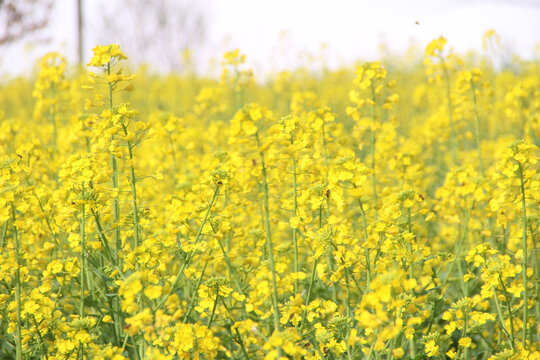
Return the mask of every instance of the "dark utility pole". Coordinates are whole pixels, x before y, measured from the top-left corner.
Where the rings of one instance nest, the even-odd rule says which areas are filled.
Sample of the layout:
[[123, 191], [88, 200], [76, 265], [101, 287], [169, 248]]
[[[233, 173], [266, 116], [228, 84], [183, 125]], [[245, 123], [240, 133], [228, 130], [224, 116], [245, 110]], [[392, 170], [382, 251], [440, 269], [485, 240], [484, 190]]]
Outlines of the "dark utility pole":
[[76, 0], [77, 12], [77, 56], [78, 64], [83, 67], [83, 60], [84, 56], [83, 51], [83, 29], [84, 25], [83, 20], [83, 0]]

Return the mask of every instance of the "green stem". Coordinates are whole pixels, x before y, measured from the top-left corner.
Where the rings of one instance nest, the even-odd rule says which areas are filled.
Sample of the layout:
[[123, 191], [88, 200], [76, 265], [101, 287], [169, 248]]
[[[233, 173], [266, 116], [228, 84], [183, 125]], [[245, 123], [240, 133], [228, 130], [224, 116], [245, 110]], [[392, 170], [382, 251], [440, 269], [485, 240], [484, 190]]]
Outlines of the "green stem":
[[[409, 278], [412, 279], [414, 278], [414, 270], [413, 266], [414, 264], [414, 260], [412, 244], [410, 241], [407, 245], [408, 246], [408, 250], [410, 253], [411, 258], [411, 262], [409, 265]], [[410, 206], [408, 209], [407, 207], [408, 221], [408, 232], [412, 234], [411, 212], [411, 211], [410, 212]]]
[[22, 340], [21, 317], [21, 286], [20, 269], [21, 265], [20, 252], [20, 243], [18, 235], [18, 230], [16, 225], [16, 221], [15, 208], [13, 202], [11, 205], [13, 226], [14, 230], [15, 250], [15, 254], [17, 266], [15, 274], [16, 286], [15, 290], [16, 304], [16, 321], [17, 319], [16, 328], [16, 360], [23, 360], [22, 345]]
[[479, 125], [480, 120], [479, 119], [477, 103], [476, 90], [473, 80], [471, 79], [470, 84], [471, 82], [471, 87], [473, 98], [474, 107], [475, 123], [475, 128], [476, 144], [479, 161], [479, 165], [480, 173], [483, 177], [484, 175], [483, 162], [482, 160], [481, 145]]
[[53, 237], [57, 246], [59, 247], [59, 243], [57, 235], [53, 230], [51, 224], [49, 220], [49, 217], [45, 214], [45, 210], [38, 196], [34, 192], [34, 195], [36, 198], [40, 207], [41, 211], [43, 212], [46, 223], [49, 230], [49, 231]]
[[185, 323], [189, 317], [192, 311], [195, 306], [195, 302], [197, 298], [197, 294], [199, 289], [202, 282], [203, 277], [209, 262], [210, 258], [208, 258], [205, 263], [193, 291], [193, 294], [191, 302], [187, 312], [185, 314], [182, 322]]
[[[278, 301], [277, 282], [277, 277], [275, 267], [271, 230], [270, 225], [269, 202], [269, 191], [267, 175], [267, 169], [266, 169], [264, 153], [260, 152], [262, 172], [263, 188], [263, 195], [264, 223], [267, 241], [268, 254], [272, 275], [272, 284], [273, 290], [272, 295], [274, 322], [275, 331], [279, 331], [280, 327], [280, 317]], [[258, 133], [255, 133], [258, 147], [260, 147], [260, 143]]]
[[468, 284], [465, 282], [463, 277], [465, 273], [463, 268], [461, 256], [465, 242], [467, 238], [469, 229], [470, 216], [475, 206], [474, 201], [470, 210], [466, 212], [465, 219], [464, 230], [460, 237], [459, 241], [455, 243], [454, 251], [455, 249], [454, 259], [447, 276], [445, 280], [441, 284], [442, 288], [448, 282], [454, 268], [457, 265], [460, 276], [460, 286], [465, 297], [469, 296], [468, 295]]
[[[411, 263], [409, 265], [409, 278], [412, 279], [414, 278], [413, 269], [414, 259], [412, 245], [411, 243], [408, 243], [408, 249], [410, 252], [411, 259]], [[413, 359], [416, 355], [416, 346], [414, 337], [411, 339], [409, 339], [410, 352]], [[408, 209], [407, 207], [408, 221], [407, 220], [408, 228], [408, 232], [412, 234], [411, 212], [409, 207]]]
[[351, 305], [351, 299], [350, 286], [349, 271], [348, 267], [345, 267], [344, 271], [345, 275], [346, 285], [346, 305], [347, 317], [351, 319], [352, 314]]
[[[181, 275], [183, 274], [185, 269], [191, 261], [197, 251], [194, 251], [184, 262], [177, 273], [174, 281], [170, 288], [170, 291], [166, 294], [165, 294], [156, 308], [156, 310], [161, 309], [167, 300], [170, 295], [175, 291], [178, 284], [180, 280]], [[195, 238], [194, 245], [198, 243], [202, 236], [202, 232], [205, 224], [206, 224], [209, 214], [218, 196], [220, 187], [218, 186], [215, 191], [211, 201], [207, 209], [202, 222], [201, 223]]]
[[416, 357], [416, 347], [414, 339], [414, 336], [413, 338], [408, 340], [409, 342], [409, 349], [410, 357], [413, 359], [417, 358]]
[[310, 279], [310, 281], [306, 297], [306, 306], [308, 305], [311, 297], [311, 294], [313, 286], [315, 280], [316, 268], [318, 261], [317, 257], [316, 259], [315, 257], [313, 264]]
[[[297, 184], [296, 163], [296, 159], [294, 154], [292, 158], [293, 174], [293, 216], [296, 217], [297, 215]], [[297, 229], [293, 227], [292, 231], [294, 250], [294, 273], [298, 273], [299, 269], [298, 258], [298, 248], [297, 233]], [[298, 291], [298, 281], [295, 277], [294, 288], [294, 294], [296, 295]], [[291, 145], [293, 142], [292, 135], [291, 137]]]
[[96, 228], [98, 231], [98, 237], [101, 241], [105, 250], [106, 255], [108, 261], [112, 262], [118, 269], [118, 263], [116, 263], [116, 259], [114, 258], [110, 248], [108, 240], [105, 235], [104, 232], [103, 227], [102, 227], [99, 215], [93, 208], [90, 208], [91, 212], [96, 224]]
[[80, 341], [79, 340], [79, 345], [78, 349], [77, 358], [81, 360], [84, 360], [85, 356], [84, 349], [84, 344]]
[[[500, 275], [499, 276], [499, 280], [503, 290], [505, 296], [506, 304], [508, 311], [510, 323], [511, 348], [514, 349], [515, 339], [514, 324], [512, 310], [511, 300], [509, 295], [504, 284]], [[495, 291], [495, 289], [492, 290]]]
[[[462, 337], [467, 337], [468, 325], [468, 314], [465, 314], [464, 321], [464, 328], [463, 330]], [[469, 347], [465, 347], [464, 354], [464, 358], [466, 359], [470, 359], [469, 354]]]
[[47, 345], [44, 340], [42, 336], [41, 332], [39, 329], [39, 325], [34, 315], [32, 313], [32, 319], [36, 328], [36, 330], [39, 340], [41, 347], [41, 351], [42, 349], [45, 359], [46, 360], [48, 360], [48, 354]]
[[[315, 280], [316, 268], [318, 262], [318, 258], [314, 258], [314, 260], [311, 273], [309, 285], [307, 293], [306, 302], [306, 306], [308, 305], [311, 297], [311, 294], [313, 286]], [[319, 209], [319, 229], [323, 228], [322, 227], [322, 204]], [[307, 314], [307, 310], [305, 311], [304, 312], [304, 319]]]
[[141, 360], [141, 357], [139, 353], [138, 347], [136, 345], [134, 340], [132, 336], [130, 336], [130, 338], [133, 350], [136, 356], [136, 358], [137, 360]]
[[[91, 212], [94, 218], [98, 232], [98, 238], [100, 238], [105, 250], [106, 256], [109, 262], [113, 263], [116, 268], [119, 272], [122, 272], [118, 256], [114, 256], [111, 251], [109, 244], [109, 242], [104, 233], [103, 227], [102, 227], [99, 214], [91, 207]], [[122, 334], [123, 318], [121, 310], [120, 300], [118, 296], [112, 297], [112, 311], [111, 316], [113, 319], [114, 333], [116, 341], [120, 341]], [[90, 185], [92, 189], [93, 187], [92, 182]]]
[[[86, 258], [85, 254], [86, 250], [85, 235], [86, 237], [85, 230], [85, 205], [83, 202], [82, 206], [80, 226], [81, 246], [81, 256], [80, 254], [81, 268], [80, 281], [81, 285], [80, 294], [80, 302], [79, 313], [80, 319], [84, 319], [84, 310], [85, 286]], [[82, 189], [83, 195], [84, 199], [84, 184]]]
[[523, 227], [522, 234], [522, 248], [523, 252], [522, 265], [522, 272], [524, 292], [523, 303], [523, 333], [522, 343], [524, 350], [527, 345], [527, 332], [528, 310], [528, 302], [527, 295], [528, 291], [527, 286], [528, 286], [527, 271], [527, 259], [528, 255], [527, 250], [527, 218], [526, 209], [525, 192], [523, 170], [520, 164], [519, 170], [521, 194], [522, 212]]
[[[373, 337], [374, 341], [372, 341], [369, 352], [366, 358], [367, 359], [371, 359], [374, 349], [376, 342], [377, 344], [376, 338], [377, 340], [379, 330], [378, 329], [374, 331]], [[377, 359], [379, 358], [377, 357], [376, 357]]]
[[[328, 186], [329, 182], [328, 180], [329, 166], [327, 147], [326, 136], [326, 132], [324, 120], [323, 119], [322, 128], [323, 149], [325, 172], [325, 186]], [[333, 273], [335, 268], [334, 264], [334, 260], [331, 252], [327, 252], [327, 260], [330, 272]], [[337, 288], [336, 284], [332, 284], [332, 300], [337, 304]], [[330, 198], [327, 194], [326, 196], [327, 212], [327, 216], [330, 217]]]
[[[136, 180], [135, 176], [135, 172], [133, 162], [133, 150], [134, 146], [131, 141], [127, 141], [129, 157], [130, 171], [130, 178], [132, 198], [133, 218], [134, 243], [137, 247], [141, 245], [141, 241], [139, 227], [139, 219], [137, 201]], [[127, 127], [123, 121], [120, 121], [121, 125], [126, 136], [128, 135]]]
[[[536, 240], [537, 236], [536, 231], [535, 232], [529, 222], [530, 236], [533, 242], [532, 246], [534, 273], [534, 280], [535, 294], [537, 294], [537, 297], [540, 296], [540, 260], [538, 254], [539, 254]], [[537, 342], [540, 342], [540, 299], [535, 300], [536, 324]]]
[[238, 340], [238, 345], [239, 343], [242, 352], [246, 360], [248, 360], [250, 359], [247, 351], [245, 348], [244, 342], [237, 328], [233, 329], [235, 330]]
[[2, 236], [0, 242], [0, 249], [3, 249], [5, 245], [5, 240], [7, 236], [7, 230], [9, 221], [7, 220], [6, 220], [3, 226], [2, 231]]
[[[363, 230], [364, 239], [364, 243], [368, 244], [367, 243], [368, 239], [367, 227], [367, 223], [365, 211], [363, 207], [363, 204], [360, 198], [357, 198], [361, 214]], [[368, 290], [372, 279], [369, 250], [366, 246], [365, 251], [366, 264], [367, 280], [367, 289], [368, 287]]]
[[209, 321], [207, 325], [207, 327], [209, 330], [211, 326], [214, 318], [218, 302], [219, 298], [219, 289], [217, 289], [216, 294], [216, 299], [215, 299], [211, 315], [209, 319]]
[[375, 136], [376, 114], [375, 110], [376, 108], [376, 104], [375, 102], [376, 98], [375, 93], [375, 89], [373, 83], [371, 85], [372, 104], [371, 105], [371, 124], [370, 145], [371, 159], [372, 181], [373, 197], [374, 201], [375, 219], [379, 218], [378, 217], [378, 213], [377, 208], [378, 199], [376, 185], [377, 184], [375, 166], [375, 143], [376, 141]]
[[[121, 250], [122, 246], [120, 234], [120, 207], [118, 197], [117, 195], [113, 200], [113, 216], [114, 242], [116, 247], [116, 251], [117, 261], [119, 258], [119, 254]], [[119, 186], [117, 160], [115, 155], [111, 152], [112, 183], [113, 189], [118, 189]], [[108, 84], [109, 98], [109, 110], [113, 111], [113, 85], [110, 81]], [[109, 62], [107, 65], [107, 74], [110, 75], [111, 73], [111, 67]], [[114, 139], [114, 136], [111, 134], [111, 143]]]
[[[246, 359], [247, 360], [249, 360], [249, 356], [247, 351], [245, 347], [245, 344], [240, 333], [236, 327], [234, 328], [236, 335], [236, 339], [233, 338], [233, 342], [234, 341], [239, 344], [241, 349], [242, 353]], [[235, 322], [232, 316], [232, 314], [225, 301], [222, 297], [221, 299], [222, 303], [224, 306], [226, 310], [229, 315], [229, 318], [233, 326]], [[230, 327], [229, 329], [228, 328], [230, 334]]]
[[447, 108], [450, 129], [451, 143], [451, 152], [453, 163], [457, 165], [457, 141], [454, 122], [453, 119], [452, 102], [451, 95], [450, 78], [448, 70], [443, 56], [439, 55], [440, 60], [444, 75], [446, 86]]
[[226, 264], [228, 268], [230, 280], [234, 283], [237, 288], [242, 294], [246, 295], [236, 276], [236, 271], [232, 265], [223, 244], [223, 242], [218, 237], [217, 240], [225, 260]]

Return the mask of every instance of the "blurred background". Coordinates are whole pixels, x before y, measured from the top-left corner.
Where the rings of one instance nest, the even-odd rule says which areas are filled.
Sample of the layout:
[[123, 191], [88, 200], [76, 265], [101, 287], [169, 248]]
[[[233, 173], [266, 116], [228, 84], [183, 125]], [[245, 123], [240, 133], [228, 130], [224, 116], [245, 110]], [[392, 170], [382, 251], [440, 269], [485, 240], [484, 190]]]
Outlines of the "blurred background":
[[222, 55], [226, 51], [237, 48], [247, 55], [247, 61], [258, 76], [301, 66], [335, 68], [359, 61], [406, 53], [420, 57], [427, 42], [439, 36], [445, 36], [452, 47], [459, 52], [482, 51], [482, 34], [489, 29], [495, 30], [500, 40], [496, 61], [501, 65], [511, 62], [514, 55], [530, 60], [540, 55], [540, 0], [412, 0], [408, 1], [394, 0], [367, 1], [361, 0], [92, 0], [0, 0], [0, 73], [7, 77], [34, 72], [36, 60], [49, 51], [58, 51], [66, 55], [70, 63], [86, 63], [91, 55], [91, 49], [98, 44], [119, 43], [134, 66], [145, 64], [152, 70], [159, 72], [180, 72], [189, 69], [201, 73], [215, 73]]

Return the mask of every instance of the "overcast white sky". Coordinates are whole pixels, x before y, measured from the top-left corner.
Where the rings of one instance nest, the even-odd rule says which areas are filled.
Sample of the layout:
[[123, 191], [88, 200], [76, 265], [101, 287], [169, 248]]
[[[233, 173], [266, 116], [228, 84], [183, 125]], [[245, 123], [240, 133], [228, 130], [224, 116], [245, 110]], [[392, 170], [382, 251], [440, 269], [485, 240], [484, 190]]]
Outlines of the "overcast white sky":
[[[327, 44], [325, 57], [329, 65], [334, 67], [361, 59], [373, 59], [378, 57], [381, 41], [385, 42], [392, 52], [404, 52], [412, 42], [423, 49], [429, 41], [441, 35], [447, 38], [450, 45], [459, 51], [481, 48], [481, 36], [488, 29], [494, 29], [500, 36], [504, 47], [527, 59], [537, 55], [540, 42], [540, 0], [487, 1], [477, 0], [245, 0], [206, 0], [206, 11], [208, 15], [208, 49], [199, 61], [206, 62], [211, 58], [219, 58], [226, 49], [239, 48], [247, 55], [249, 64], [262, 71], [278, 68], [294, 67], [305, 60], [299, 53], [321, 54], [321, 44]], [[0, 71], [14, 74], [28, 72], [34, 62], [47, 51], [57, 50], [66, 54], [70, 60], [75, 60], [75, 0], [57, 0], [47, 34], [51, 41], [47, 47], [13, 46], [7, 49], [1, 49]], [[99, 16], [100, 0], [86, 0], [88, 17]], [[95, 41], [90, 32], [85, 48], [88, 58]]]

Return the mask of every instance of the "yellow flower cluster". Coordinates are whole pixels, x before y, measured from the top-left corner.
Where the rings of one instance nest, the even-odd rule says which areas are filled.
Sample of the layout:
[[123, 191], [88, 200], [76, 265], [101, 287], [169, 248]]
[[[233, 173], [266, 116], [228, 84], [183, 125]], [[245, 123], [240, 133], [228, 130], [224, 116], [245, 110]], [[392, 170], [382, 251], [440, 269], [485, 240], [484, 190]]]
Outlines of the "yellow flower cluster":
[[92, 49], [93, 53], [93, 56], [87, 66], [100, 67], [105, 67], [121, 60], [127, 59], [126, 55], [120, 50], [120, 46], [116, 44], [110, 45], [99, 45]]

